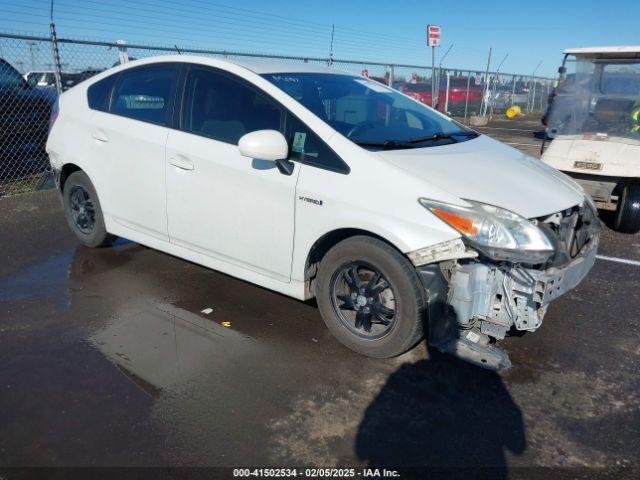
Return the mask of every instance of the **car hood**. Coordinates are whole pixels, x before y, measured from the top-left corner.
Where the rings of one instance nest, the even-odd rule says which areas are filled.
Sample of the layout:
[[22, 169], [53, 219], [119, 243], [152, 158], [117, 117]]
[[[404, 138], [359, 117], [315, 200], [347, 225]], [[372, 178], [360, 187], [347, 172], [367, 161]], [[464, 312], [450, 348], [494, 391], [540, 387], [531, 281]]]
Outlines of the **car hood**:
[[375, 152], [382, 159], [438, 188], [462, 199], [478, 201], [507, 209], [527, 218], [534, 218], [554, 213], [582, 203], [585, 199], [581, 187], [565, 175], [534, 158], [486, 136], [482, 135], [474, 139], [459, 143], [434, 147]]

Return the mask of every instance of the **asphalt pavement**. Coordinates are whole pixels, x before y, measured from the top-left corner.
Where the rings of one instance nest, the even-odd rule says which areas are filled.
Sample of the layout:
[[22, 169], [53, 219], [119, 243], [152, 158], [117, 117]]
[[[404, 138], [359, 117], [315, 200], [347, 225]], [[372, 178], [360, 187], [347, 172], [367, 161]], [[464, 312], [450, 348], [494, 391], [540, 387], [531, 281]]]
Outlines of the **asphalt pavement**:
[[[590, 275], [578, 288], [552, 303], [540, 331], [503, 341], [514, 364], [509, 371], [497, 374], [427, 350], [424, 343], [399, 358], [380, 360], [362, 357], [344, 348], [328, 333], [313, 302], [301, 302], [122, 239], [114, 247], [92, 250], [80, 246], [66, 226], [56, 192], [50, 190], [0, 199], [0, 467], [15, 466], [418, 466], [493, 467], [492, 476], [515, 478], [550, 474], [530, 467], [562, 467], [566, 476], [630, 478], [639, 466], [640, 436], [640, 292], [640, 237], [604, 231], [599, 259]], [[505, 138], [535, 143], [535, 132], [518, 131]]]

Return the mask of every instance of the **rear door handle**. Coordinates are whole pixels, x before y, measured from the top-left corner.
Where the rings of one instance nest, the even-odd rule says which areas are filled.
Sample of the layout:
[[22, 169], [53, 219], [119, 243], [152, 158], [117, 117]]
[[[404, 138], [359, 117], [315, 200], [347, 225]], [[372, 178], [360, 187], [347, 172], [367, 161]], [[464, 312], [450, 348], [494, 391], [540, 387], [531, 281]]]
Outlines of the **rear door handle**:
[[96, 140], [104, 143], [108, 142], [108, 138], [104, 132], [100, 130], [96, 130], [92, 133], [92, 137]]
[[194, 170], [194, 165], [192, 161], [185, 157], [181, 156], [176, 156], [174, 157], [170, 157], [168, 161], [172, 165], [180, 169], [185, 170]]

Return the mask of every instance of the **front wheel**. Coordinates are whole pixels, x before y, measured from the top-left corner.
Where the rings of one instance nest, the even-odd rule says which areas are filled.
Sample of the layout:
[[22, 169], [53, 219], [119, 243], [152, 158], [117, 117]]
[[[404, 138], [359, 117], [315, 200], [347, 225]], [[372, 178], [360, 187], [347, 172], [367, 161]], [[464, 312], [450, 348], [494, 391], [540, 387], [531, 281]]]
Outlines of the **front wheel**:
[[615, 230], [624, 233], [629, 233], [634, 234], [640, 231], [640, 184], [630, 184], [623, 188], [617, 208], [614, 227]]
[[340, 242], [327, 253], [319, 266], [316, 289], [317, 302], [324, 322], [335, 337], [347, 347], [366, 356], [384, 358], [395, 356], [405, 352], [417, 343], [423, 336], [423, 316], [425, 301], [422, 287], [412, 264], [398, 251], [381, 240], [364, 236], [355, 236]]

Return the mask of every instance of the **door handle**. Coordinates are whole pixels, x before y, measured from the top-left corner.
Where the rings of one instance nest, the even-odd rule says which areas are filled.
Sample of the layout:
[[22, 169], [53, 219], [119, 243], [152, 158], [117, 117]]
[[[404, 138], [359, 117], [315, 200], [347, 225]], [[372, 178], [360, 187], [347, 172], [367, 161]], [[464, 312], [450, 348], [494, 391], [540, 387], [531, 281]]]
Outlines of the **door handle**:
[[108, 138], [105, 133], [100, 130], [96, 130], [92, 133], [92, 137], [96, 140], [104, 143], [108, 142]]
[[185, 170], [194, 170], [194, 165], [192, 161], [185, 157], [181, 156], [177, 156], [175, 157], [170, 157], [168, 161], [172, 165], [180, 169]]

